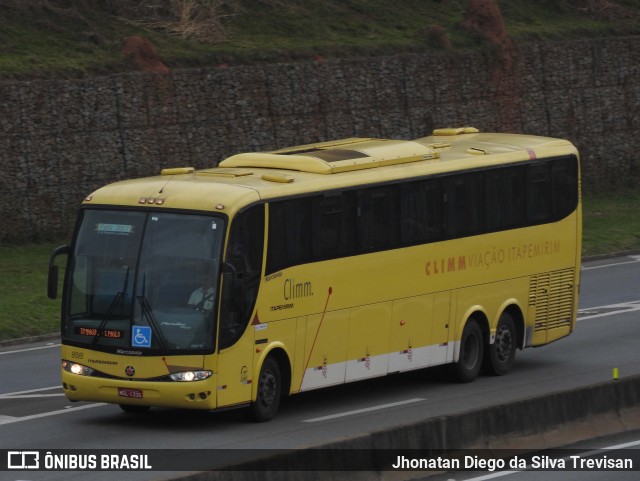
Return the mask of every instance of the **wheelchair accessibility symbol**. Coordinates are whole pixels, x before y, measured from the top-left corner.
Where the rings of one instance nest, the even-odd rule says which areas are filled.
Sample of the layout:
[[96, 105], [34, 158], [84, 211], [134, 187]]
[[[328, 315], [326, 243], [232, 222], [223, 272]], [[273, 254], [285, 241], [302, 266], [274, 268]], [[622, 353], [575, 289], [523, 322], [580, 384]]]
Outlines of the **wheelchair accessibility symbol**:
[[132, 339], [131, 343], [132, 347], [151, 347], [152, 332], [150, 326], [133, 326]]

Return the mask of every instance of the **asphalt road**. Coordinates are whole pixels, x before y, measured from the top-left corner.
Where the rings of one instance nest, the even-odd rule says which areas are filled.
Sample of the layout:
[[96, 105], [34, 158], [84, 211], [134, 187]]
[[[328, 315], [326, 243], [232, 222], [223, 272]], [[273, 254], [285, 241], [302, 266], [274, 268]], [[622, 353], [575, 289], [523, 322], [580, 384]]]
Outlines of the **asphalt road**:
[[[640, 373], [640, 256], [625, 256], [584, 263], [582, 275], [579, 321], [575, 333], [568, 338], [544, 347], [519, 352], [515, 369], [507, 377], [481, 377], [471, 384], [454, 384], [446, 381], [441, 369], [431, 369], [301, 394], [288, 400], [273, 422], [262, 424], [247, 423], [239, 410], [213, 413], [156, 409], [139, 416], [125, 414], [117, 406], [92, 403], [69, 403], [59, 387], [59, 345], [57, 341], [0, 348], [0, 449], [20, 450], [39, 449], [229, 449], [298, 448], [318, 445], [435, 416], [451, 414], [546, 393], [594, 384], [611, 379], [615, 367], [621, 378]], [[107, 472], [0, 472], [0, 479], [9, 481], [24, 480], [139, 480], [166, 479], [173, 475], [168, 472], [112, 473]]]

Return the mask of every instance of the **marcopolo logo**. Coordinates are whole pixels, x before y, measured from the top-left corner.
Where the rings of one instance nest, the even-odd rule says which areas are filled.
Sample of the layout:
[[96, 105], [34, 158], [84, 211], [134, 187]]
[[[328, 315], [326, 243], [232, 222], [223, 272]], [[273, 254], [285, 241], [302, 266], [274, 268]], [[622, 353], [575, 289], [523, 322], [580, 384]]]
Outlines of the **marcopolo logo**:
[[8, 451], [7, 456], [7, 469], [18, 469], [22, 470], [29, 469], [39, 469], [40, 465], [40, 459], [39, 461], [40, 453], [37, 451]]

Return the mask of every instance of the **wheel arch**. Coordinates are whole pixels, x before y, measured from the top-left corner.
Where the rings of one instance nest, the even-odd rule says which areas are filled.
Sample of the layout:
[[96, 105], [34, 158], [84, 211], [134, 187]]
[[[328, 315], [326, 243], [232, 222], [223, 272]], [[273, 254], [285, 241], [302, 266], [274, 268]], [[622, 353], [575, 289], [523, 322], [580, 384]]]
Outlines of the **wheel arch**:
[[515, 300], [511, 299], [504, 304], [496, 321], [496, 328], [502, 314], [505, 313], [509, 314], [514, 322], [516, 328], [517, 340], [517, 348], [523, 349], [525, 344], [525, 338], [524, 315], [521, 306]]
[[[489, 343], [490, 335], [489, 319], [486, 312], [482, 306], [476, 305], [469, 308], [461, 319], [463, 319], [458, 326], [458, 332], [461, 337], [464, 329], [468, 322], [473, 321], [477, 322], [482, 332], [484, 344], [486, 345]], [[461, 343], [457, 341], [453, 361], [456, 362], [459, 360]]]
[[268, 349], [266, 349], [261, 352], [256, 364], [253, 378], [254, 380], [252, 388], [252, 401], [255, 401], [257, 397], [258, 383], [256, 382], [263, 364], [268, 357], [273, 357], [277, 363], [280, 369], [280, 374], [282, 379], [283, 391], [283, 395], [289, 395], [291, 391], [291, 383], [292, 373], [290, 357], [285, 347], [281, 342], [271, 344]]

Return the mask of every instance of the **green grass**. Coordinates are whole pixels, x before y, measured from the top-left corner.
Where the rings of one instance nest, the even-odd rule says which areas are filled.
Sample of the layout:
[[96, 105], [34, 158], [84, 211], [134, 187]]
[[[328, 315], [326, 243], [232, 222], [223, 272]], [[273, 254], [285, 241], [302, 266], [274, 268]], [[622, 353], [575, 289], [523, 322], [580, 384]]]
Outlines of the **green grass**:
[[0, 245], [0, 340], [14, 339], [51, 333], [58, 330], [60, 314], [60, 299], [55, 301], [48, 299], [46, 292], [49, 256], [54, 247], [60, 244], [27, 244], [16, 246]]
[[596, 194], [585, 196], [583, 206], [583, 255], [594, 255], [621, 252], [640, 249], [640, 191], [622, 191], [617, 193]]
[[[46, 297], [47, 271], [49, 256], [53, 248], [65, 242], [15, 246], [0, 246], [0, 341], [52, 333], [58, 330], [59, 322], [60, 300], [51, 300]], [[640, 193], [631, 191], [612, 194], [594, 194], [585, 196], [583, 208], [583, 256], [588, 256], [634, 250], [640, 250]]]
[[[444, 28], [455, 51], [486, 48], [485, 42], [476, 34], [463, 27], [468, 2], [464, 0], [405, 0], [398, 2], [383, 0], [273, 0], [256, 2], [252, 0], [182, 0], [202, 9], [217, 6], [204, 17], [220, 26], [219, 34], [205, 40], [183, 35], [175, 26], [180, 12], [166, 8], [150, 17], [150, 6], [161, 2], [131, 2], [127, 0], [77, 0], [73, 2], [62, 0], [4, 0], [0, 5], [0, 79], [83, 77], [132, 70], [121, 54], [123, 39], [138, 34], [148, 38], [166, 65], [173, 69], [188, 67], [335, 57], [389, 55], [406, 52], [438, 51], [442, 47], [432, 43], [426, 32], [431, 25], [437, 24]], [[498, 2], [509, 34], [518, 44], [543, 40], [560, 40], [640, 33], [640, 0], [616, 0], [627, 10], [623, 13], [608, 8], [606, 15], [582, 8], [575, 1], [561, 0], [504, 0]], [[197, 25], [197, 21], [189, 20], [185, 25]]]

